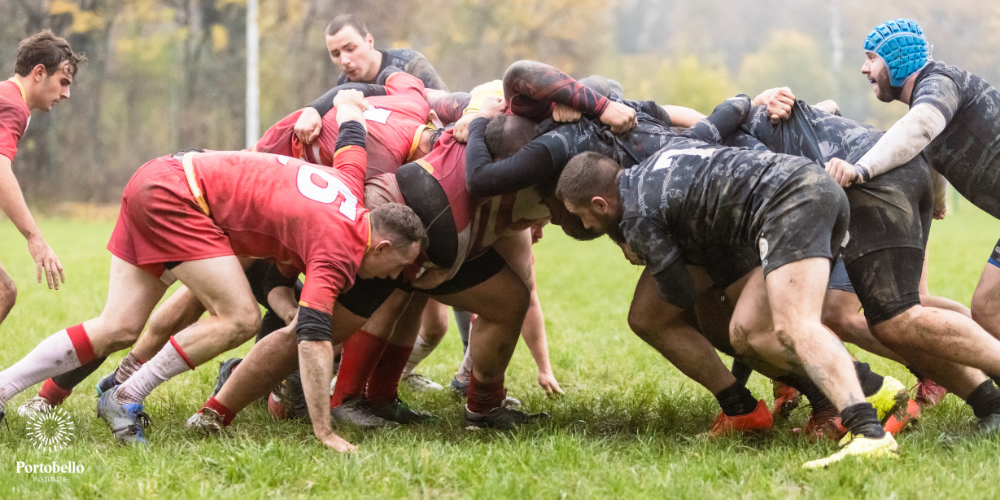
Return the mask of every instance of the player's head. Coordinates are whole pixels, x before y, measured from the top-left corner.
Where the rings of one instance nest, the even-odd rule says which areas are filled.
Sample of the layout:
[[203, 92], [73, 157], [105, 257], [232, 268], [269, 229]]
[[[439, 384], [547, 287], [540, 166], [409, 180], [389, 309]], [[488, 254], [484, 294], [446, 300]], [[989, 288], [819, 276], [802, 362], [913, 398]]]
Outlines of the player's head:
[[491, 118], [485, 132], [484, 140], [492, 159], [496, 161], [508, 158], [516, 153], [536, 136], [538, 127], [536, 123], [526, 118], [517, 115], [507, 114], [502, 114]]
[[396, 278], [406, 266], [414, 262], [427, 243], [427, 233], [418, 216], [407, 206], [397, 203], [386, 203], [370, 211], [371, 232], [369, 247], [363, 258], [358, 274], [362, 278]]
[[25, 82], [26, 100], [29, 108], [49, 111], [59, 100], [70, 98], [70, 88], [80, 63], [86, 59], [83, 54], [74, 53], [70, 45], [65, 39], [56, 36], [48, 29], [19, 42], [15, 65], [15, 72]]
[[577, 215], [570, 213], [567, 209], [565, 204], [554, 195], [544, 198], [544, 203], [548, 208], [551, 215], [550, 222], [555, 225], [559, 226], [566, 234], [579, 241], [588, 241], [600, 237], [602, 233], [585, 227], [581, 218]]
[[929, 59], [929, 46], [922, 30], [916, 22], [902, 17], [882, 23], [869, 33], [864, 44], [866, 59], [861, 71], [867, 76], [871, 83], [878, 99], [884, 102], [890, 102], [899, 98], [906, 81], [926, 65]]
[[326, 45], [332, 60], [350, 81], [360, 81], [372, 79], [377, 75], [380, 61], [374, 48], [374, 41], [365, 24], [358, 16], [351, 14], [342, 14], [334, 18], [328, 25], [326, 29]]
[[623, 169], [614, 161], [600, 153], [586, 152], [574, 156], [567, 164], [559, 178], [556, 190], [556, 196], [563, 201], [569, 212], [580, 217], [585, 228], [602, 234], [614, 232], [621, 219], [622, 213], [619, 201], [618, 186], [618, 178]]

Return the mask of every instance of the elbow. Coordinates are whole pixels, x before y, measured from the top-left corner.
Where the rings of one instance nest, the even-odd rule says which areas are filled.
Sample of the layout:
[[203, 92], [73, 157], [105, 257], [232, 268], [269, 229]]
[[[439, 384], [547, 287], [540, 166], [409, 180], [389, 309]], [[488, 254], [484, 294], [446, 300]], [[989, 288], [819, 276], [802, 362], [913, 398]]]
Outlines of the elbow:
[[536, 66], [540, 64], [539, 62], [528, 60], [519, 60], [510, 65], [505, 72], [503, 80], [505, 87], [522, 80], [526, 78]]

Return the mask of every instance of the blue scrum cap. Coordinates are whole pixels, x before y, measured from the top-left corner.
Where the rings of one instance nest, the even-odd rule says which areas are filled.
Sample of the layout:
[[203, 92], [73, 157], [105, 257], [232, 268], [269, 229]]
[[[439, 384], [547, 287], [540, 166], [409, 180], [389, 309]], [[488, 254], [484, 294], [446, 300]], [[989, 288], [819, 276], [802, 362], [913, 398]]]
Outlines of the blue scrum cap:
[[907, 78], [922, 68], [927, 63], [929, 56], [929, 47], [923, 32], [917, 23], [903, 17], [881, 23], [865, 39], [864, 51], [874, 53], [881, 57], [886, 64], [890, 77], [890, 86], [901, 87]]

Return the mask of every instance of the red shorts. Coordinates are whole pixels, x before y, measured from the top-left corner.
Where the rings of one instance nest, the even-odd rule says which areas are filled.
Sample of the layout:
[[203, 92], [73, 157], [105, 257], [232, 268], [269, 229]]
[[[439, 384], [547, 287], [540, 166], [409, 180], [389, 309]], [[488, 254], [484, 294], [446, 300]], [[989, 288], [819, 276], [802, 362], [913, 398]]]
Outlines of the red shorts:
[[200, 208], [192, 195], [180, 159], [162, 157], [148, 162], [137, 170], [125, 187], [119, 217], [107, 248], [112, 254], [158, 278], [164, 274], [166, 263], [198, 260], [234, 254], [228, 237]]

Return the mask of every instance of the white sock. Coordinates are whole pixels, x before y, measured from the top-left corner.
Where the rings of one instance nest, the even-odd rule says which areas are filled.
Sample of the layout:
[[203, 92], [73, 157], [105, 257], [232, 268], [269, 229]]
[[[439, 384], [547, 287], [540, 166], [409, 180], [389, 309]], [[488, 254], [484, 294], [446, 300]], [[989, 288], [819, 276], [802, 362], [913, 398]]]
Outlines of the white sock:
[[412, 352], [402, 373], [403, 378], [413, 373], [416, 366], [432, 353], [438, 344], [431, 344], [418, 335]]
[[470, 350], [467, 350], [463, 359], [463, 361], [456, 376], [459, 382], [466, 383], [471, 382], [472, 370], [472, 363], [470, 354]]
[[130, 351], [115, 370], [114, 377], [115, 381], [121, 384], [128, 380], [135, 372], [141, 368], [142, 364], [139, 359], [134, 353], [134, 351]]
[[0, 410], [4, 407], [9, 400], [19, 393], [33, 385], [81, 366], [74, 346], [66, 330], [61, 330], [42, 341], [39, 345], [18, 362], [0, 373]]
[[162, 350], [146, 363], [122, 384], [114, 395], [117, 402], [125, 404], [134, 403], [141, 403], [157, 386], [173, 377], [190, 369], [182, 354], [176, 349], [173, 340], [166, 344]]

